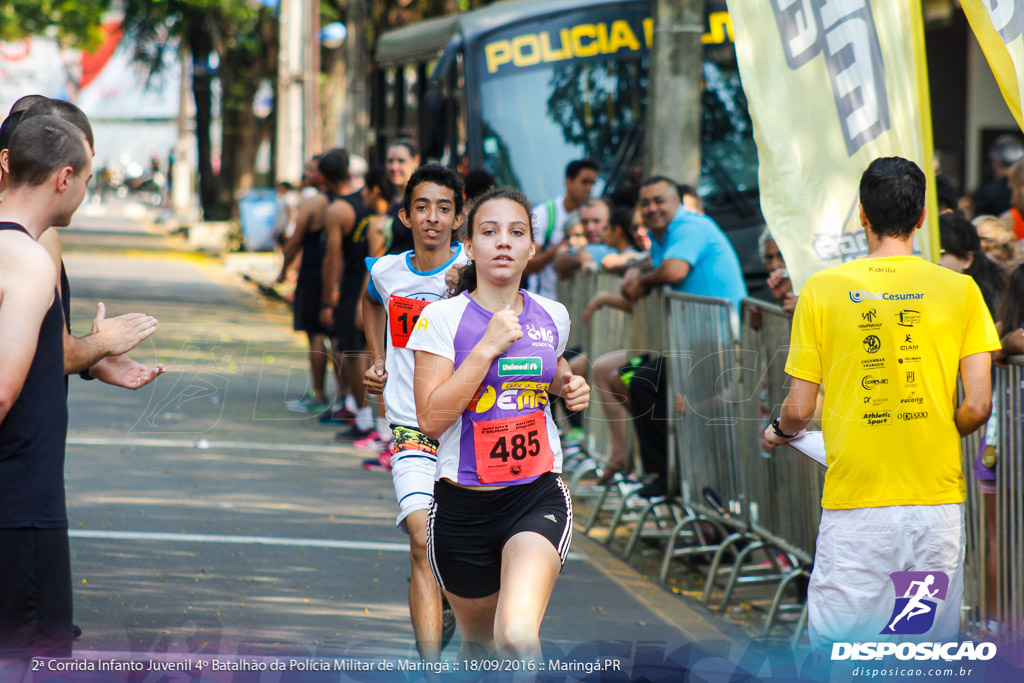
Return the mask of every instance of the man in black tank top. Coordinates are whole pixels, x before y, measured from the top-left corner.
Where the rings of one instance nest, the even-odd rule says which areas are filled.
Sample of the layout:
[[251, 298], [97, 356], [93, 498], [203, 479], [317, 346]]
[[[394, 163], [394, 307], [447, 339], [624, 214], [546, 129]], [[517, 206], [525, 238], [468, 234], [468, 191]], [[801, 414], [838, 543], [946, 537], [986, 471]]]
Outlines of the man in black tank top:
[[[64, 268], [60, 239], [56, 230], [46, 230], [38, 241], [50, 254], [55, 265], [60, 271], [60, 292], [63, 305], [65, 325], [64, 346], [65, 375], [80, 374], [86, 379], [98, 379], [105, 383], [129, 389], [138, 389], [153, 381], [164, 372], [164, 366], [159, 364], [152, 367], [134, 361], [125, 354], [154, 333], [158, 322], [155, 318], [141, 313], [131, 313], [107, 319], [103, 302], [98, 303], [91, 333], [81, 337], [72, 336], [70, 322], [70, 285]], [[20, 123], [37, 116], [53, 115], [78, 128], [83, 134], [92, 151], [94, 139], [92, 129], [87, 116], [74, 104], [62, 100], [30, 95], [19, 99], [0, 128], [0, 193], [4, 192], [5, 180], [2, 174], [6, 151], [12, 135]]]
[[0, 584], [4, 593], [0, 605], [0, 670], [16, 679], [19, 660], [26, 668], [31, 655], [69, 657], [72, 638], [72, 594], [63, 470], [67, 421], [67, 402], [53, 398], [62, 394], [64, 386], [64, 314], [57, 290], [58, 272], [47, 251], [35, 241], [51, 226], [66, 226], [84, 197], [91, 170], [91, 150], [82, 132], [53, 116], [39, 116], [18, 126], [9, 147], [9, 182], [0, 211], [0, 325], [6, 334], [0, 339], [0, 549]]
[[297, 228], [283, 248], [283, 264], [276, 282], [284, 282], [289, 266], [301, 250], [302, 254], [293, 302], [294, 330], [305, 332], [309, 341], [312, 393], [297, 400], [286, 402], [287, 409], [294, 412], [321, 412], [327, 408], [328, 402], [325, 392], [325, 376], [328, 358], [326, 345], [328, 332], [321, 322], [322, 267], [326, 251], [326, 233], [323, 228], [329, 199], [324, 192], [325, 186], [318, 165], [320, 154], [307, 163], [303, 173], [303, 184], [318, 190], [315, 195], [303, 196], [298, 208]]
[[404, 202], [404, 197], [395, 200], [392, 206], [389, 208], [388, 215], [392, 220], [391, 227], [391, 242], [386, 254], [400, 254], [415, 248], [411, 229], [404, 224], [398, 217], [399, 212], [403, 208]]
[[[349, 183], [348, 154], [342, 149], [335, 149], [324, 155], [320, 162], [320, 169], [329, 191], [335, 194], [326, 214], [327, 247], [324, 265], [323, 314], [322, 323], [331, 329], [333, 357], [338, 374], [339, 400], [343, 401], [347, 394], [352, 394], [358, 407], [355, 417], [356, 426], [348, 438], [365, 438], [373, 430], [372, 416], [362, 379], [369, 364], [365, 351], [365, 338], [357, 317], [357, 309], [366, 274], [365, 258], [367, 254], [365, 224], [359, 222], [367, 214], [360, 192], [343, 194]], [[324, 422], [338, 422], [331, 416], [324, 416]]]

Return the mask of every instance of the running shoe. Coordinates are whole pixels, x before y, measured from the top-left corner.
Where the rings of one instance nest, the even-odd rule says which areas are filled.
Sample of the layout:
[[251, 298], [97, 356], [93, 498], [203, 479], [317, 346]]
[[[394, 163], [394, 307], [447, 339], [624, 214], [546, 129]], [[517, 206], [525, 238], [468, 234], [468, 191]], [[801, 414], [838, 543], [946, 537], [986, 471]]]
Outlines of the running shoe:
[[376, 431], [372, 428], [365, 430], [359, 428], [353, 424], [348, 430], [344, 430], [337, 433], [334, 438], [337, 441], [360, 440], [368, 437]]
[[378, 450], [383, 445], [383, 441], [379, 434], [374, 429], [368, 436], [363, 439], [357, 440], [352, 445], [358, 450], [364, 450], [369, 451]]
[[362, 465], [364, 469], [371, 470], [376, 470], [387, 471], [391, 469], [391, 456], [390, 451], [386, 451], [377, 456], [369, 458], [363, 460]]
[[299, 413], [321, 413], [328, 409], [329, 405], [324, 399], [316, 399], [311, 393], [299, 399], [288, 401], [285, 404], [287, 411]]
[[336, 410], [326, 412], [319, 417], [319, 422], [323, 424], [333, 424], [336, 425], [353, 423], [356, 415], [343, 406]]

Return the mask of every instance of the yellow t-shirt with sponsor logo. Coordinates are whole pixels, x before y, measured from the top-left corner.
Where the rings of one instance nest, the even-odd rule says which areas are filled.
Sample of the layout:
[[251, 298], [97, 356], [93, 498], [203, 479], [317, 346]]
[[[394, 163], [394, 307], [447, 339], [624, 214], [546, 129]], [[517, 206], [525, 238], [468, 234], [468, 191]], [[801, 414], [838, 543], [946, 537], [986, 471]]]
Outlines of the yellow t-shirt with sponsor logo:
[[966, 486], [962, 471], [960, 438], [954, 422], [959, 361], [966, 356], [1001, 348], [998, 336], [977, 284], [970, 278], [912, 256], [860, 259], [814, 274], [800, 292], [786, 368], [788, 375], [824, 386], [823, 430], [828, 468], [822, 499], [823, 508], [838, 509], [903, 505], [960, 503], [965, 500]]

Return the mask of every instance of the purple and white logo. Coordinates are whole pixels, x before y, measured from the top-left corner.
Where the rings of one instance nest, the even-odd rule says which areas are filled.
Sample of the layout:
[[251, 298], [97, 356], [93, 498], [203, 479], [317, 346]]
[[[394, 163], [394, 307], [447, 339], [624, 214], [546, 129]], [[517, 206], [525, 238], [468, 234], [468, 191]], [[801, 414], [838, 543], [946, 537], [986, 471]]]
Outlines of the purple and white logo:
[[938, 602], [946, 599], [949, 583], [949, 577], [941, 572], [912, 571], [890, 573], [890, 578], [894, 585], [895, 593], [895, 604], [887, 625], [880, 633], [885, 634], [917, 635], [926, 633], [933, 625], [938, 607]]

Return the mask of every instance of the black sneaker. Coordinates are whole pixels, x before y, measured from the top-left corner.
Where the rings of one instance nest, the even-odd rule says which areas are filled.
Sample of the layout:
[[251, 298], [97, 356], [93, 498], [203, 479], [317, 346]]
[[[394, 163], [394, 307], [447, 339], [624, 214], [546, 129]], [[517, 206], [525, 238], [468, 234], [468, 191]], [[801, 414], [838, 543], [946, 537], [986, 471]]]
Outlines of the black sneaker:
[[82, 628], [78, 625], [72, 625], [72, 635], [73, 639], [79, 639], [82, 635]]
[[644, 485], [636, 491], [636, 495], [645, 498], [650, 498], [663, 497], [667, 495], [667, 479], [665, 475], [658, 475], [654, 480]]
[[365, 438], [375, 431], [373, 428], [365, 430], [360, 429], [354, 425], [350, 428], [339, 432], [335, 435], [334, 440], [337, 441], [360, 440]]
[[450, 643], [454, 635], [456, 628], [456, 621], [454, 613], [446, 598], [442, 596], [443, 605], [442, 620], [442, 627], [441, 648], [442, 652], [446, 646]]

